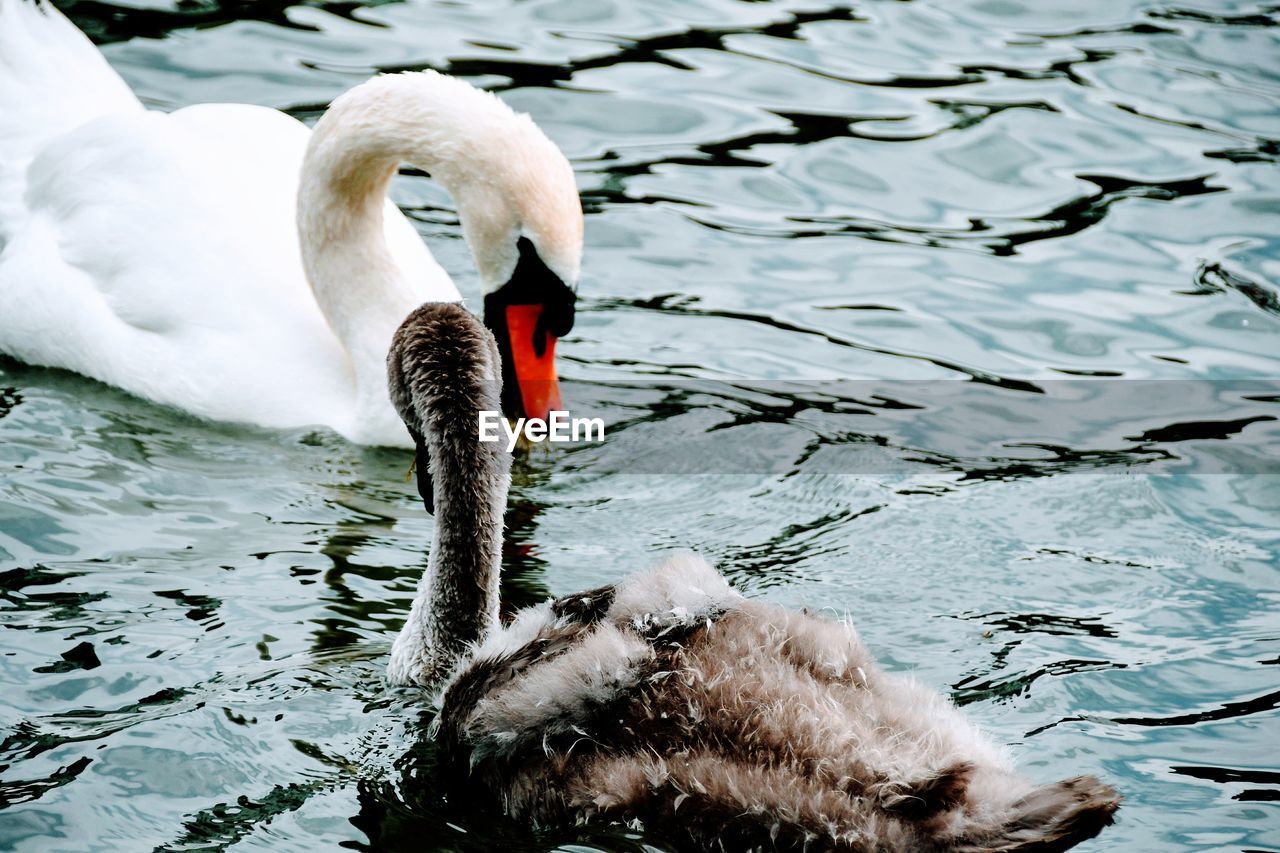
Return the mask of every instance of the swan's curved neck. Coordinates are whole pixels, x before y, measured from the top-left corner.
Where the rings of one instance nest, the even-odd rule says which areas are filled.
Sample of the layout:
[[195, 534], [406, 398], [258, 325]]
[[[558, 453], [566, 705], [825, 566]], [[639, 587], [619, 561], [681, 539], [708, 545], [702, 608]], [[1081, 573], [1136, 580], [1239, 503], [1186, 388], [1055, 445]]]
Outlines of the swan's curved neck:
[[438, 75], [415, 74], [378, 77], [337, 98], [312, 132], [300, 177], [297, 216], [303, 264], [316, 299], [329, 324], [351, 356], [357, 384], [357, 405], [387, 408], [384, 363], [391, 336], [404, 317], [422, 301], [424, 283], [407, 280], [423, 271], [404, 269], [387, 244], [384, 218], [388, 185], [400, 164], [408, 162], [430, 173], [453, 196], [482, 275], [503, 273], [501, 262], [494, 269], [493, 247], [509, 243], [514, 254], [516, 221], [501, 197], [507, 189], [487, 135], [502, 130], [502, 120], [514, 118], [497, 100], [456, 80]]
[[427, 569], [420, 582], [409, 616], [393, 648], [388, 674], [393, 682], [438, 687], [470, 645], [482, 641], [497, 621], [503, 520], [510, 480], [510, 456], [500, 444], [480, 442], [477, 421], [478, 411], [497, 409], [500, 391], [499, 354], [491, 334], [460, 305], [428, 303], [412, 313], [395, 335], [387, 365], [392, 399], [417, 441], [420, 487], [432, 489], [435, 519], [435, 531]]
[[457, 445], [437, 438], [427, 438], [435, 485], [435, 527], [427, 569], [421, 578], [408, 618], [394, 644], [389, 671], [392, 681], [438, 688], [472, 644], [480, 643], [498, 622], [502, 532], [509, 474], [494, 453], [461, 451]]
[[338, 158], [339, 143], [313, 146], [304, 167], [299, 194], [299, 231], [304, 267], [317, 302], [329, 324], [349, 354], [356, 379], [357, 410], [383, 403], [381, 362], [396, 325], [418, 302], [388, 248], [384, 235], [383, 205], [387, 186], [397, 164], [364, 162], [358, 174], [346, 174]]

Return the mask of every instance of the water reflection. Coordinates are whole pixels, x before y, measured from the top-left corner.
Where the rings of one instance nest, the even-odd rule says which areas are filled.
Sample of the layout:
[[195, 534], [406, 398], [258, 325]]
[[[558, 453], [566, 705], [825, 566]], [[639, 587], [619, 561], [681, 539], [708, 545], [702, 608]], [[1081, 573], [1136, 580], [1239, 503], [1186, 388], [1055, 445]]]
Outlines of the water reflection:
[[[1127, 804], [1105, 843], [1117, 849], [1273, 848], [1277, 769], [1266, 747], [1276, 739], [1277, 409], [1278, 145], [1277, 9], [1235, 1], [1210, 10], [1169, 3], [741, 3], [444, 2], [67, 2], [64, 6], [150, 105], [236, 100], [272, 105], [312, 122], [332, 97], [375, 71], [432, 67], [489, 85], [540, 122], [574, 161], [588, 218], [579, 326], [563, 346], [573, 406], [605, 415], [610, 441], [520, 461], [507, 514], [503, 610], [604, 582], [680, 548], [708, 554], [746, 594], [849, 614], [885, 664], [950, 692], [1039, 778], [1098, 772], [1123, 790]], [[159, 848], [665, 849], [662, 837], [603, 828], [545, 835], [452, 795], [436, 770], [421, 696], [382, 686], [384, 657], [425, 565], [432, 532], [398, 452], [354, 448], [325, 433], [279, 434], [196, 422], [72, 376], [0, 362], [0, 679], [0, 846], [17, 850]], [[406, 170], [393, 192], [468, 295], [478, 292], [450, 199], [423, 174]]]

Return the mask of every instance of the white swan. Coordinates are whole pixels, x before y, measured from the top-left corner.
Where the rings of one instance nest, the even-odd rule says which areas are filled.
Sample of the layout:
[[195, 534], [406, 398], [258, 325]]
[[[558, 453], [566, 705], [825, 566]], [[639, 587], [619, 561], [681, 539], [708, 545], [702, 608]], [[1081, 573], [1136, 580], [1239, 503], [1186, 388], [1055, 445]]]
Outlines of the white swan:
[[571, 169], [564, 157], [527, 116], [517, 115], [495, 97], [434, 71], [377, 77], [338, 98], [313, 131], [283, 113], [264, 107], [233, 104], [196, 105], [167, 114], [145, 109], [87, 38], [54, 8], [31, 0], [0, 0], [0, 352], [36, 365], [66, 368], [202, 417], [281, 429], [324, 424], [357, 443], [405, 445], [404, 429], [387, 398], [385, 360], [392, 333], [411, 310], [426, 301], [458, 301], [459, 293], [402, 214], [384, 196], [398, 165], [406, 161], [428, 172], [452, 194], [479, 271], [487, 321], [504, 348], [508, 413], [540, 415], [559, 404], [552, 362], [555, 338], [571, 329], [582, 240], [582, 216]]

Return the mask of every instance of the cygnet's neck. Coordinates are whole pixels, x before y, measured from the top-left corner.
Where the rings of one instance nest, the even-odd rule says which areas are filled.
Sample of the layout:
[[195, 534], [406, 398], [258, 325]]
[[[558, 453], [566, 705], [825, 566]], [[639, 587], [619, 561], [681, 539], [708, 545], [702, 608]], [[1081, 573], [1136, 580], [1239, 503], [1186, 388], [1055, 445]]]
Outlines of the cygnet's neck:
[[392, 400], [417, 443], [420, 490], [430, 495], [435, 517], [435, 531], [428, 564], [407, 619], [393, 647], [387, 673], [394, 683], [438, 687], [471, 645], [481, 642], [497, 622], [503, 518], [510, 481], [510, 454], [498, 443], [481, 441], [477, 427], [478, 412], [498, 407], [501, 370], [496, 342], [482, 323], [457, 304], [428, 303], [413, 311], [394, 336], [387, 368]]

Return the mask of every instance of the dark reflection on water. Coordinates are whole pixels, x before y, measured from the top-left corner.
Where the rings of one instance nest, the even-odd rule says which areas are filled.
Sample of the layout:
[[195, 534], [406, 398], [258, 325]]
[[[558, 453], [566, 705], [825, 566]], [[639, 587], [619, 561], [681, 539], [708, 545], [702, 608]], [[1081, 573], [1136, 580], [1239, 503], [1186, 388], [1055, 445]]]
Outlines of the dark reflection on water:
[[[151, 106], [213, 101], [262, 102], [312, 122], [332, 97], [377, 70], [434, 68], [469, 77], [534, 115], [576, 164], [589, 236], [578, 327], [563, 347], [570, 402], [607, 418], [610, 441], [520, 459], [506, 521], [504, 610], [607, 581], [674, 549], [702, 551], [746, 594], [849, 614], [885, 664], [947, 691], [1039, 778], [1099, 772], [1126, 794], [1121, 820], [1092, 850], [1280, 850], [1277, 692], [1280, 377], [1280, 108], [1280, 10], [1272, 5], [1111, 2], [625, 3], [569, 0], [359, 2], [60, 2]], [[355, 448], [324, 432], [278, 434], [196, 422], [66, 374], [0, 361], [0, 787], [0, 850], [217, 849], [666, 849], [662, 836], [611, 828], [542, 833], [451, 793], [426, 734], [432, 712], [413, 691], [389, 691], [380, 680], [386, 653], [425, 565], [431, 532], [398, 451]], [[422, 174], [406, 168], [394, 194], [469, 296], [477, 290], [451, 201]]]
[[[303, 6], [321, 9], [331, 14], [359, 21], [354, 15], [356, 10], [402, 0], [370, 0], [363, 2], [308, 0], [299, 3], [292, 0], [237, 0], [233, 3], [216, 0], [186, 0], [173, 4], [147, 5], [114, 4], [95, 0], [61, 0], [56, 5], [70, 16], [80, 28], [100, 45], [137, 38], [159, 39], [182, 29], [208, 28], [244, 21], [256, 21], [287, 28], [316, 32], [320, 27], [293, 21], [288, 14], [290, 7]], [[367, 25], [378, 26], [374, 22], [360, 21]]]

